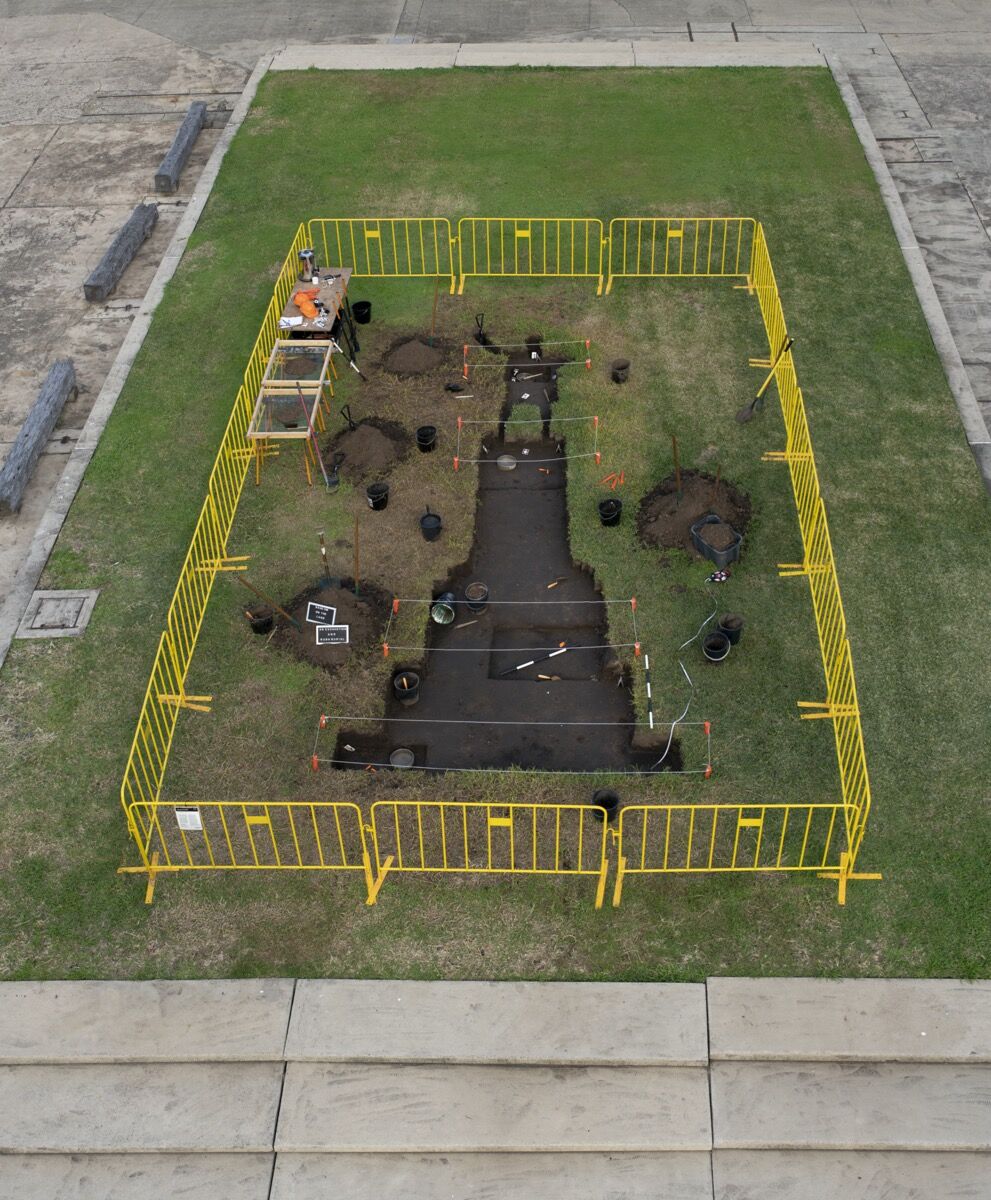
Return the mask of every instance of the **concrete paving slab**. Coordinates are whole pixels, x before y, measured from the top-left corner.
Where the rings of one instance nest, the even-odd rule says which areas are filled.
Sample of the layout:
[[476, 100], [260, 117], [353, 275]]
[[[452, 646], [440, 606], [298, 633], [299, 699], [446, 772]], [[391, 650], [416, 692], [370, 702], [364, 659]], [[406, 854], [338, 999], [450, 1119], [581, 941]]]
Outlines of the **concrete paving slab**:
[[293, 980], [259, 980], [114, 982], [96, 981], [0, 983], [0, 1063], [74, 1063], [231, 1061], [276, 1062], [282, 1058], [293, 992]]
[[276, 1141], [276, 1151], [377, 1153], [388, 1151], [418, 1153], [545, 1151], [705, 1151], [711, 1144], [707, 1076], [703, 1068], [584, 1068], [444, 1066], [340, 1065], [288, 1063]]
[[836, 26], [859, 31], [864, 30], [852, 0], [748, 0], [748, 7], [753, 25], [761, 27], [790, 26]]
[[179, 1065], [167, 1064], [66, 1065], [62, 1066], [0, 1066], [0, 1153], [152, 1153], [263, 1152], [271, 1149], [284, 1067], [279, 1063], [191, 1063]]
[[712, 1060], [809, 1060], [991, 1063], [991, 981], [974, 981], [850, 979], [846, 980], [713, 978], [707, 983], [710, 1047]]
[[25, 1200], [230, 1200], [268, 1200], [274, 1154], [134, 1154], [68, 1155], [62, 1154], [0, 1155], [0, 1195]]
[[631, 67], [635, 65], [632, 44], [628, 41], [611, 42], [563, 42], [559, 43], [491, 42], [463, 43], [458, 50], [456, 65], [465, 67], [478, 66], [510, 67], [521, 66]]
[[755, 37], [740, 42], [730, 41], [716, 45], [709, 41], [672, 44], [659, 44], [652, 41], [639, 40], [632, 42], [636, 65], [642, 67], [782, 66], [826, 66], [825, 61], [811, 42], [769, 42]]
[[45, 147], [60, 129], [57, 125], [11, 125], [0, 126], [0, 207], [4, 206], [21, 181], [34, 164]]
[[987, 1155], [963, 1153], [772, 1151], [719, 1151], [713, 1153], [714, 1200], [820, 1200], [824, 1197], [841, 1197], [851, 1200], [988, 1200], [991, 1160]]
[[302, 980], [298, 981], [286, 1049], [286, 1058], [299, 1061], [430, 1062], [578, 1065], [703, 1065], [708, 1061], [705, 987], [691, 984], [528, 983]]
[[407, 46], [409, 45], [294, 45], [287, 46], [274, 56], [270, 70], [278, 71], [316, 69], [331, 70], [356, 70], [448, 68], [454, 65], [458, 49], [457, 44]]
[[984, 0], [924, 0], [924, 2], [894, 3], [890, 0], [853, 0], [858, 14], [867, 31], [875, 30], [888, 34], [902, 32], [959, 31], [973, 34], [991, 31], [991, 10]]
[[758, 1149], [991, 1151], [991, 1066], [930, 1064], [750, 1063], [719, 1062], [710, 1067], [714, 1144], [717, 1148]]
[[477, 1200], [660, 1200], [712, 1200], [711, 1173], [708, 1153], [621, 1154], [551, 1154], [537, 1153], [430, 1155], [390, 1154], [278, 1154], [270, 1200], [325, 1200], [332, 1195], [354, 1200], [443, 1200], [464, 1196]]
[[[57, 207], [65, 201], [67, 181], [71, 181], [72, 206], [98, 208], [119, 204], [132, 206], [154, 190], [155, 171], [169, 147], [180, 122], [173, 117], [151, 123], [121, 117], [92, 123], [76, 123], [60, 127], [25, 173], [9, 199], [8, 207]], [[190, 155], [179, 194], [192, 194], [192, 179], [198, 176], [218, 139], [220, 130], [205, 128], [200, 133]]]

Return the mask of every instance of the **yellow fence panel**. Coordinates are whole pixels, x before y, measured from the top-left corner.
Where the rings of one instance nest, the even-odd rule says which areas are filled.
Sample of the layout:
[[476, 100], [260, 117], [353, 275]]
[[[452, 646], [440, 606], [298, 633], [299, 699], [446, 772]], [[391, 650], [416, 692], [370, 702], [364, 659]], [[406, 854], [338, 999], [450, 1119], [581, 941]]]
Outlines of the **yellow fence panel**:
[[335, 267], [350, 267], [356, 277], [387, 278], [422, 277], [447, 277], [452, 295], [455, 287], [455, 241], [449, 219], [441, 217], [409, 217], [405, 218], [327, 218], [310, 220], [307, 225], [308, 235], [320, 263]]
[[458, 223], [459, 277], [458, 292], [462, 294], [467, 277], [588, 277], [598, 279], [598, 294], [603, 289], [603, 265], [605, 256], [604, 227], [601, 220], [592, 218], [502, 218], [464, 217]]
[[731, 217], [626, 217], [611, 220], [609, 231], [606, 293], [611, 292], [614, 278], [633, 277], [737, 277], [749, 274], [756, 222], [751, 218]]
[[620, 811], [618, 861], [613, 904], [620, 904], [623, 880], [629, 874], [703, 874], [733, 872], [806, 872], [840, 871], [849, 848], [843, 804], [831, 803], [779, 803], [771, 804], [666, 804], [627, 806]]
[[130, 831], [138, 844], [145, 868], [149, 867], [148, 846], [153, 830], [151, 808], [159, 799], [180, 708], [207, 712], [209, 697], [189, 696], [185, 691], [185, 681], [217, 573], [225, 567], [227, 543], [251, 457], [245, 434], [257, 385], [278, 332], [278, 319], [297, 277], [299, 251], [306, 246], [306, 229], [300, 224], [279, 273], [208, 481], [207, 491], [166, 617], [119, 793]]
[[605, 810], [595, 806], [530, 803], [498, 805], [494, 804], [421, 801], [379, 801], [371, 806], [372, 853], [377, 876], [381, 879], [387, 871], [480, 874], [593, 875], [599, 878], [596, 907], [601, 907], [607, 868], [607, 826]]

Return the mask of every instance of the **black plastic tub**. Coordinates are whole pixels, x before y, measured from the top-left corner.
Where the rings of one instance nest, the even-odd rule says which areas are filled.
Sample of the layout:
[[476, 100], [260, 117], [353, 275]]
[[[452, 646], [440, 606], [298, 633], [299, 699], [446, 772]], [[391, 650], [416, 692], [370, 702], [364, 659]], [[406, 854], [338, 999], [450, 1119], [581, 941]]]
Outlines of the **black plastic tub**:
[[389, 486], [387, 483], [377, 482], [369, 485], [366, 489], [366, 494], [369, 506], [374, 511], [379, 511], [383, 510], [387, 507], [389, 495]]
[[268, 634], [274, 627], [274, 612], [269, 606], [247, 609], [250, 626], [253, 632], [259, 635]]
[[724, 613], [719, 616], [717, 620], [718, 632], [726, 636], [731, 645], [736, 645], [740, 642], [744, 621], [740, 615], [733, 613]]
[[418, 673], [409, 669], [405, 669], [396, 673], [393, 679], [393, 691], [396, 698], [404, 707], [410, 707], [416, 704], [419, 698], [420, 678]]
[[608, 498], [599, 502], [598, 509], [601, 524], [606, 527], [617, 526], [620, 522], [622, 514], [622, 501], [617, 498]]
[[420, 517], [420, 528], [423, 539], [429, 542], [435, 541], [440, 535], [442, 530], [442, 519], [440, 515], [432, 513], [428, 510], [424, 515]]
[[464, 594], [467, 608], [472, 614], [478, 614], [484, 611], [488, 605], [489, 591], [487, 585], [481, 582], [473, 582], [466, 587]]
[[611, 364], [611, 377], [613, 382], [619, 384], [624, 383], [629, 379], [630, 364], [630, 360], [623, 358], [614, 360]]
[[702, 653], [708, 661], [714, 663], [722, 662], [729, 654], [731, 648], [729, 639], [725, 634], [718, 632], [713, 632], [706, 635], [702, 641]]
[[727, 548], [718, 549], [708, 543], [705, 534], [705, 526], [716, 524], [726, 524], [717, 514], [709, 513], [691, 526], [690, 532], [693, 545], [698, 552], [715, 564], [717, 568], [722, 569], [739, 559], [743, 536], [730, 526], [734, 540]]
[[357, 324], [368, 324], [371, 320], [372, 304], [368, 301], [358, 301], [353, 303], [352, 308], [352, 313], [354, 320]]
[[619, 812], [620, 800], [618, 793], [611, 789], [596, 789], [591, 798], [591, 805], [605, 809], [607, 822], [613, 819]]
[[435, 426], [431, 425], [426, 425], [417, 428], [415, 436], [418, 450], [422, 453], [429, 453], [435, 449], [437, 431]]

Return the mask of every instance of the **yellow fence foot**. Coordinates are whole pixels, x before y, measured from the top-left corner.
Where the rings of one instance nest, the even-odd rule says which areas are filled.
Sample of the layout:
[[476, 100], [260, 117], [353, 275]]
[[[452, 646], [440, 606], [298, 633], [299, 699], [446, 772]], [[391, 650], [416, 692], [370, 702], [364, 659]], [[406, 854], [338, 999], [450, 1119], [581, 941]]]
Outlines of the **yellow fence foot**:
[[849, 857], [846, 852], [841, 855], [840, 867], [838, 871], [817, 873], [819, 878], [838, 881], [838, 902], [842, 907], [846, 902], [846, 889], [848, 880], [880, 880], [884, 877], [879, 873], [855, 872], [849, 869], [848, 864]]
[[393, 856], [388, 856], [383, 862], [378, 876], [374, 878], [368, 855], [363, 854], [367, 891], [366, 906], [373, 906], [377, 901], [378, 894], [393, 862]]
[[604, 857], [601, 870], [599, 874], [594, 906], [596, 910], [602, 909], [603, 905], [608, 873], [609, 867], [609, 861]]
[[769, 358], [748, 358], [748, 365], [756, 368], [769, 369], [772, 365], [772, 360]]
[[617, 874], [614, 886], [612, 901], [612, 907], [619, 907], [621, 901], [623, 880], [626, 868], [627, 860], [625, 856], [620, 856], [618, 860], [617, 869]]
[[240, 556], [223, 556], [216, 559], [208, 560], [194, 569], [201, 572], [242, 571], [248, 570], [246, 564], [250, 559], [250, 554]]

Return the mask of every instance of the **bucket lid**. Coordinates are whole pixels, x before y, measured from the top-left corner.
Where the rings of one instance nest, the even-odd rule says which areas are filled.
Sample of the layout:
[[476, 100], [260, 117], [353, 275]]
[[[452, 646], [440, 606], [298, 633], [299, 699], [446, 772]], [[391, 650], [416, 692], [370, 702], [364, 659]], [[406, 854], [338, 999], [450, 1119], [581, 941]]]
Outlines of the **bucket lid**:
[[511, 471], [515, 469], [517, 464], [516, 458], [510, 454], [502, 454], [496, 459], [498, 468], [503, 471]]
[[413, 751], [407, 748], [398, 748], [390, 753], [389, 760], [391, 766], [398, 768], [408, 768], [414, 765], [415, 759], [415, 755]]

